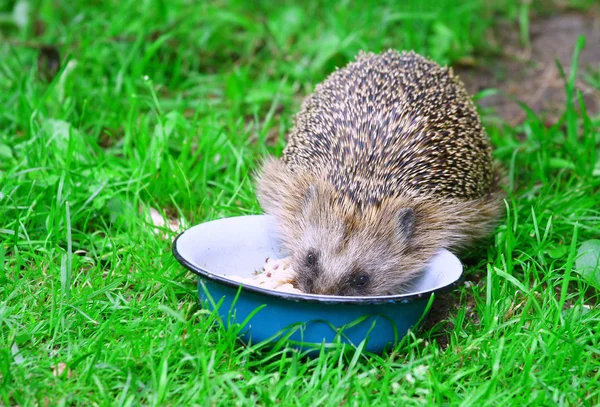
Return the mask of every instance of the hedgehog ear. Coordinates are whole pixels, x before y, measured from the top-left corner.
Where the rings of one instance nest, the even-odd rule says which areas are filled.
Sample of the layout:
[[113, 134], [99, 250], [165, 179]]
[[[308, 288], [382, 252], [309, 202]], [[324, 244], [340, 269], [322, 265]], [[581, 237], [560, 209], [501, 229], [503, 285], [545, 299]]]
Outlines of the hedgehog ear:
[[309, 185], [304, 194], [303, 200], [304, 204], [307, 204], [314, 200], [317, 194], [317, 188], [315, 184], [314, 183]]
[[408, 239], [413, 235], [415, 227], [415, 214], [413, 208], [401, 208], [397, 214], [397, 224], [396, 222], [397, 234], [398, 236], [403, 238]]

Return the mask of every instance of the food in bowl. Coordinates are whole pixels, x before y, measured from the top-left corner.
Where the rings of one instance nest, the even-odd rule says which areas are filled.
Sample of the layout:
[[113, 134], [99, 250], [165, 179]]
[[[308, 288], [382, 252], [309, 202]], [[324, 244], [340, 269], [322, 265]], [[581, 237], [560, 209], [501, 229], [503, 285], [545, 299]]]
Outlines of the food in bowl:
[[252, 285], [263, 288], [272, 289], [283, 292], [294, 293], [304, 293], [293, 285], [294, 279], [294, 274], [292, 269], [288, 257], [281, 259], [275, 259], [267, 258], [263, 266], [261, 271], [255, 271], [254, 276], [249, 278], [237, 276], [225, 276], [240, 283]]

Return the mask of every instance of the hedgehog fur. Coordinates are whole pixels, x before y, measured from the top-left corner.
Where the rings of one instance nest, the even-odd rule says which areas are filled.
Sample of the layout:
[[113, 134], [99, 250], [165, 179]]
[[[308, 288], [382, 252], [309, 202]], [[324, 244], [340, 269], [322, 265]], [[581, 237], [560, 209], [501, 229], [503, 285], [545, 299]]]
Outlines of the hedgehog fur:
[[412, 52], [399, 52], [391, 50], [380, 54], [360, 53], [355, 61], [331, 74], [304, 102], [296, 118], [281, 159], [266, 158], [258, 177], [257, 192], [261, 206], [278, 220], [280, 237], [284, 248], [290, 253], [298, 288], [311, 293], [341, 295], [385, 295], [402, 293], [423, 270], [430, 258], [444, 247], [456, 253], [473, 245], [492, 232], [502, 214], [504, 193], [500, 186], [500, 172], [493, 162], [491, 146], [474, 105], [460, 80], [451, 70]]

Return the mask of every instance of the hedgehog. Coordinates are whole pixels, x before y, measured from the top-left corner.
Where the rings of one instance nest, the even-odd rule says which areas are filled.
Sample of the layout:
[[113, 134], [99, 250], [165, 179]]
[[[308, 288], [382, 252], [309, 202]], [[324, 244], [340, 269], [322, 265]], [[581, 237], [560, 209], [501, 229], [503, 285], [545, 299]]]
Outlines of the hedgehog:
[[255, 175], [257, 197], [264, 212], [275, 218], [282, 247], [289, 254], [294, 276], [293, 285], [306, 293], [345, 296], [380, 296], [402, 294], [423, 271], [432, 257], [444, 248], [458, 255], [480, 242], [494, 231], [505, 207], [500, 166], [493, 161], [491, 144], [474, 104], [461, 81], [452, 70], [414, 52], [390, 50], [382, 53], [359, 52], [354, 61], [330, 74], [303, 102], [296, 116], [281, 158], [265, 157]]

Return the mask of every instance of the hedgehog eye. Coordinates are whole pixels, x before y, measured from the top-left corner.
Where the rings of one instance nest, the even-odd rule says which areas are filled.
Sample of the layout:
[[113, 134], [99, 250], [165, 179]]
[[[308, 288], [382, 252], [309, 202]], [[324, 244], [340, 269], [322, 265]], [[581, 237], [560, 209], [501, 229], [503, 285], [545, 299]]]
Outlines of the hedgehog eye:
[[353, 280], [353, 284], [357, 287], [363, 287], [367, 285], [369, 281], [369, 276], [365, 274], [363, 274], [356, 276]]
[[312, 267], [316, 265], [317, 258], [315, 253], [311, 251], [311, 252], [308, 253], [306, 257], [306, 265], [310, 267]]

